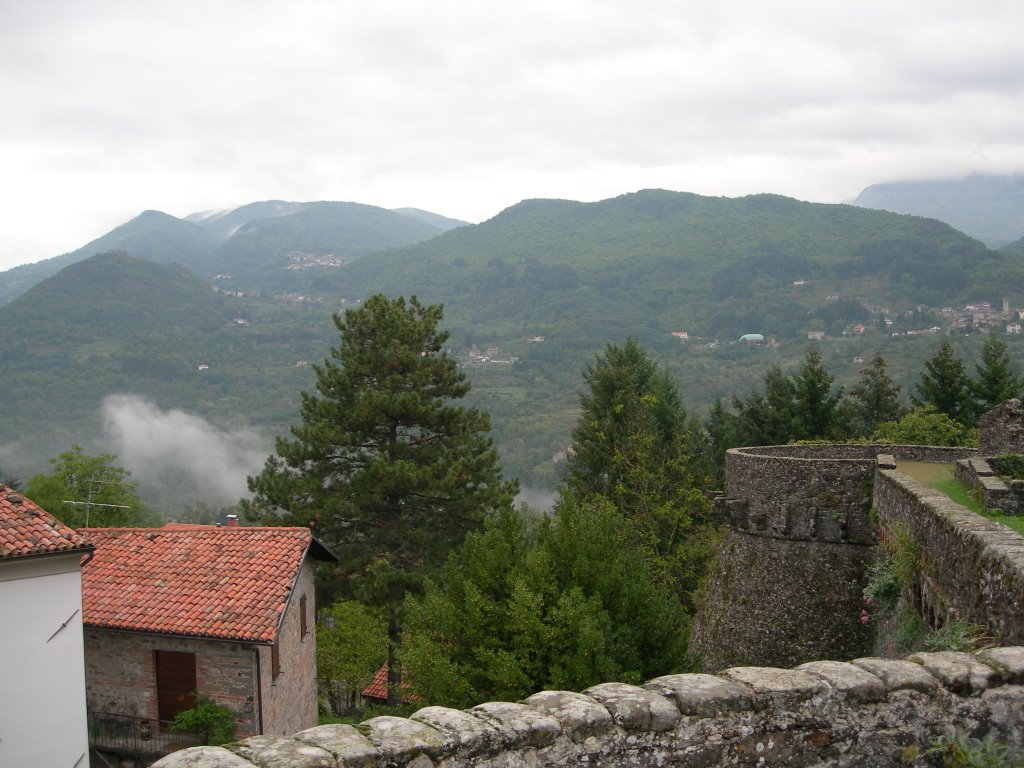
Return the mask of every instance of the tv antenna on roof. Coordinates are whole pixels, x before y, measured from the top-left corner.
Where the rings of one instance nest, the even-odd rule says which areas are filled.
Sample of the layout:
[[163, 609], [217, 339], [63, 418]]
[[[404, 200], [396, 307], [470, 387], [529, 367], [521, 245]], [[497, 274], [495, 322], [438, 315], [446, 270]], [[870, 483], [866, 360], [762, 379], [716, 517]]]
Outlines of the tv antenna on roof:
[[86, 511], [85, 522], [84, 528], [89, 528], [89, 515], [93, 507], [109, 508], [130, 510], [132, 508], [127, 505], [122, 505], [101, 503], [92, 501], [92, 493], [94, 484], [101, 484], [105, 481], [94, 479], [87, 479], [83, 481], [88, 484], [87, 500], [85, 502], [68, 500], [62, 500], [62, 503], [68, 504], [74, 506], [80, 506], [85, 507]]

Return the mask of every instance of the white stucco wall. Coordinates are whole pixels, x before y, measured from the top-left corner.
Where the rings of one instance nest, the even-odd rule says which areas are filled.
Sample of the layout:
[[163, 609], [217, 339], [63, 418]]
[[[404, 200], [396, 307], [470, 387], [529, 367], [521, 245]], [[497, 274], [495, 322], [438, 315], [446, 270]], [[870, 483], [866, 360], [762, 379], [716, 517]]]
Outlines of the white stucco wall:
[[22, 560], [0, 559], [0, 766], [45, 766], [49, 768], [85, 768], [89, 767], [84, 667], [80, 551], [63, 555], [50, 555]]

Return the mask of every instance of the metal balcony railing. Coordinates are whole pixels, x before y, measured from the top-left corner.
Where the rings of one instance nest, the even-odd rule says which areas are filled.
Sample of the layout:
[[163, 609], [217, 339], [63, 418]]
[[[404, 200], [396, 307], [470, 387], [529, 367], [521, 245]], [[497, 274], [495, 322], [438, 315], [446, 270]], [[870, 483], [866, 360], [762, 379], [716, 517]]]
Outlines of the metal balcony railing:
[[201, 744], [200, 736], [193, 732], [172, 730], [170, 721], [162, 721], [117, 713], [89, 712], [88, 719], [89, 745], [93, 749], [117, 754], [136, 755], [160, 755]]

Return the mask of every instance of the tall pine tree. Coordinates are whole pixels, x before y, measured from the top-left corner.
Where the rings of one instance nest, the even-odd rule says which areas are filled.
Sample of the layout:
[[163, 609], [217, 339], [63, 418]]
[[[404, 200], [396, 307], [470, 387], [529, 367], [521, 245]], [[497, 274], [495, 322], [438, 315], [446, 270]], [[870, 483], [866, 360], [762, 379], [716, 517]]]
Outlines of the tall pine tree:
[[808, 348], [800, 368], [793, 380], [796, 433], [799, 439], [823, 439], [830, 436], [840, 396], [832, 392], [833, 377], [826, 369], [820, 351], [815, 344]]
[[976, 376], [970, 381], [970, 390], [974, 397], [979, 415], [1009, 399], [1019, 397], [1021, 390], [1020, 376], [1014, 371], [1009, 355], [1006, 343], [997, 332], [992, 332], [987, 335], [981, 351], [980, 360], [974, 364]]
[[400, 638], [400, 607], [406, 594], [420, 592], [425, 571], [440, 564], [467, 532], [478, 528], [492, 511], [511, 503], [517, 484], [502, 481], [486, 414], [452, 404], [470, 390], [464, 375], [442, 349], [449, 334], [438, 330], [443, 308], [378, 295], [334, 318], [341, 339], [322, 366], [315, 367], [317, 394], [302, 393], [301, 425], [291, 428], [292, 438], [280, 438], [260, 475], [248, 478], [254, 498], [245, 504], [247, 514], [275, 524], [309, 525], [342, 561], [330, 592], [352, 595], [368, 605], [385, 608], [388, 616], [389, 650], [389, 699], [396, 703], [400, 677], [394, 654]]
[[860, 370], [860, 381], [850, 391], [853, 407], [854, 432], [860, 437], [869, 437], [873, 435], [878, 424], [898, 420], [903, 412], [899, 399], [900, 386], [896, 385], [886, 371], [886, 361], [878, 350], [868, 366]]
[[925, 369], [921, 374], [915, 393], [910, 396], [916, 406], [932, 406], [937, 412], [942, 413], [963, 424], [970, 425], [974, 417], [975, 407], [969, 388], [970, 382], [963, 363], [956, 354], [949, 340], [944, 340], [933, 357], [925, 362]]

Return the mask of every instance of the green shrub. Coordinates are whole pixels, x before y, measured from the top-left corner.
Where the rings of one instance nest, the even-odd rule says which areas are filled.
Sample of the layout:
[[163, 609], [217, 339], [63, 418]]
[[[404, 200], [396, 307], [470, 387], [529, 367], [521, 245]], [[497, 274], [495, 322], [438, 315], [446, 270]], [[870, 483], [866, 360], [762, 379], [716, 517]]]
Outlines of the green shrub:
[[1006, 453], [995, 457], [991, 460], [994, 468], [999, 475], [1013, 479], [1024, 479], [1024, 454], [1016, 453]]
[[926, 755], [939, 760], [937, 764], [947, 768], [1018, 768], [1024, 764], [1024, 756], [1011, 750], [1008, 746], [996, 743], [989, 737], [980, 740], [975, 738], [961, 737], [952, 738], [942, 737], [934, 742], [931, 748], [927, 749]]
[[177, 731], [189, 731], [197, 734], [204, 745], [214, 746], [223, 744], [234, 740], [235, 726], [235, 713], [229, 707], [217, 703], [207, 696], [194, 692], [195, 704], [193, 708], [178, 713], [171, 725], [171, 729]]
[[882, 613], [891, 613], [895, 608], [901, 594], [913, 585], [921, 564], [920, 549], [908, 527], [897, 523], [890, 528], [888, 536], [878, 544], [875, 561], [868, 567], [867, 574], [868, 581], [863, 593], [866, 600]]

